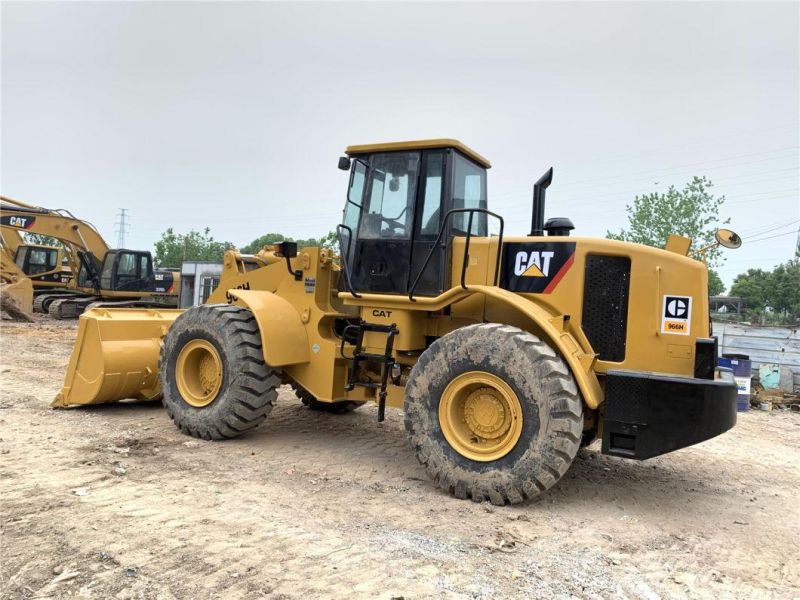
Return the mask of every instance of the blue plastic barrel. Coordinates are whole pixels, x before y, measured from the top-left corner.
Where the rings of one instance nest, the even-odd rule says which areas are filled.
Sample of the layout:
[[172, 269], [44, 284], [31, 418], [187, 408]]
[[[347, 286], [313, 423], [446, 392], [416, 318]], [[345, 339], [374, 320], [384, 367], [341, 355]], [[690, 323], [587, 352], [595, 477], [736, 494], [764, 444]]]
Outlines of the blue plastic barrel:
[[752, 363], [748, 356], [744, 355], [729, 355], [725, 354], [718, 362], [719, 366], [731, 368], [738, 387], [737, 404], [737, 411], [742, 412], [749, 410], [750, 404], [751, 376]]

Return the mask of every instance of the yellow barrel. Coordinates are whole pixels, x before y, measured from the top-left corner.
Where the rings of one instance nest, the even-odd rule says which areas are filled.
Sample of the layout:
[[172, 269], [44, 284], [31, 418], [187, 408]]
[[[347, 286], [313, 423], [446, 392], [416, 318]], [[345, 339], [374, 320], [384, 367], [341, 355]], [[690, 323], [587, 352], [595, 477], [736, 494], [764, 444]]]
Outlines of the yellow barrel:
[[51, 405], [57, 407], [76, 405], [108, 403], [126, 399], [157, 400], [161, 395], [158, 379], [158, 363], [162, 339], [174, 321], [183, 311], [176, 309], [117, 309], [99, 308], [87, 311], [80, 317], [77, 337], [70, 360], [63, 388]]

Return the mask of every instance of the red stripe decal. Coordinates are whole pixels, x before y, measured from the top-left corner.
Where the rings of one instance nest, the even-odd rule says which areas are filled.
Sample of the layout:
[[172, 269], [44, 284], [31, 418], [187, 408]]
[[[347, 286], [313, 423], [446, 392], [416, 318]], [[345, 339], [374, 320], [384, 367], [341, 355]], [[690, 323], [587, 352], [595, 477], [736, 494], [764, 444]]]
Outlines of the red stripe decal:
[[575, 254], [573, 253], [568, 259], [542, 292], [546, 294], [552, 292], [561, 280], [566, 274], [572, 265], [574, 261]]

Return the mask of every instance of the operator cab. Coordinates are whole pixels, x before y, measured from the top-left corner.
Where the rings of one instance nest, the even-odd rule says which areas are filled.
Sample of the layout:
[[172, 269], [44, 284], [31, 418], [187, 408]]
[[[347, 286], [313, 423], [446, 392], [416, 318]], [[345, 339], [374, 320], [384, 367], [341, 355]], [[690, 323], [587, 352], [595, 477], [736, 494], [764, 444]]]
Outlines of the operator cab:
[[155, 292], [155, 279], [151, 254], [147, 251], [137, 251], [121, 249], [108, 251], [103, 260], [100, 278], [101, 289], [108, 291], [135, 292]]
[[[350, 169], [350, 182], [342, 223], [338, 229], [342, 252], [354, 292], [409, 294], [429, 255], [430, 260], [414, 290], [414, 295], [435, 296], [450, 287], [448, 240], [453, 236], [465, 236], [471, 219], [471, 236], [487, 236], [487, 170], [491, 165], [486, 159], [456, 140], [441, 139], [411, 142], [350, 146], [338, 164], [342, 170]], [[472, 212], [456, 212], [443, 219], [454, 209], [477, 209]]]
[[61, 269], [59, 249], [51, 246], [29, 245], [22, 245], [17, 248], [15, 256], [15, 262], [22, 272], [31, 277], [38, 276], [49, 273], [58, 273]]

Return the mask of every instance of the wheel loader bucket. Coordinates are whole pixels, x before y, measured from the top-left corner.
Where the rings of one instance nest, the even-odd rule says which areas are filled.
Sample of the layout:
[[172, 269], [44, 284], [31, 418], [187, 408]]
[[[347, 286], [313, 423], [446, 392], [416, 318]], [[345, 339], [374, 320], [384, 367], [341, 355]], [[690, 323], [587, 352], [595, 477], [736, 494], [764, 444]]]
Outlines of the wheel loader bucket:
[[80, 316], [77, 337], [70, 360], [63, 389], [50, 406], [55, 407], [116, 402], [125, 399], [152, 400], [160, 399], [161, 393], [158, 378], [158, 364], [162, 339], [173, 322], [183, 311], [176, 309], [98, 309], [89, 310]]

